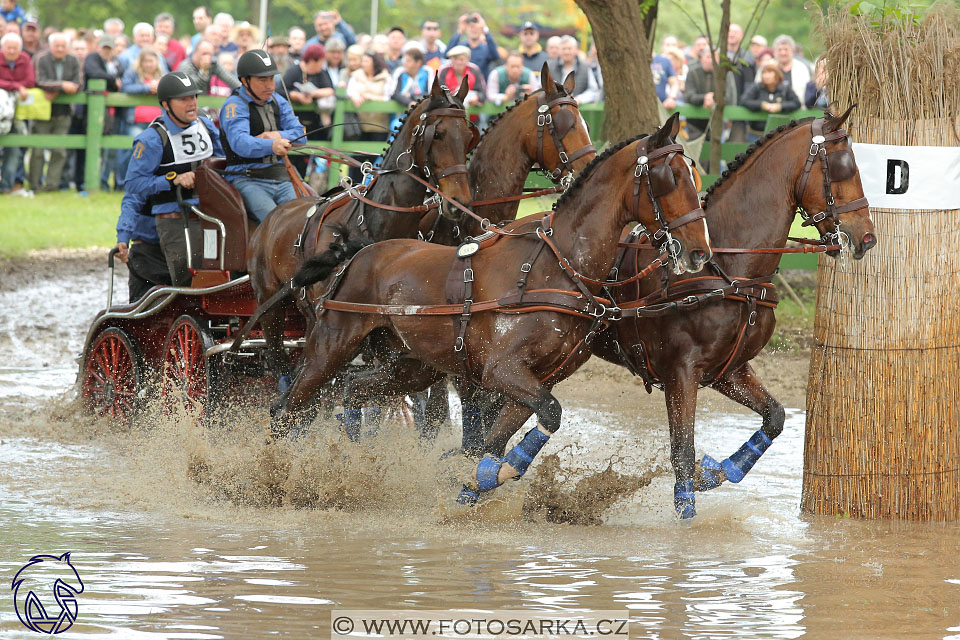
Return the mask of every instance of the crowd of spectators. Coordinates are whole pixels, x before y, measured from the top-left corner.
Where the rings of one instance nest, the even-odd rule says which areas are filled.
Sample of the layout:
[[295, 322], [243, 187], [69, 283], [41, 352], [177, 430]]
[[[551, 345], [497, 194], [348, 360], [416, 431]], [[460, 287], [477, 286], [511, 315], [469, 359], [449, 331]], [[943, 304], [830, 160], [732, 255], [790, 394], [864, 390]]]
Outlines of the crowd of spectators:
[[[49, 117], [14, 117], [16, 106], [43, 102], [88, 89], [91, 79], [105, 79], [108, 91], [132, 94], [156, 94], [158, 81], [166, 71], [182, 70], [208, 95], [228, 96], [240, 86], [234, 70], [240, 54], [265, 46], [282, 72], [279, 91], [295, 105], [316, 105], [316, 110], [297, 112], [310, 133], [330, 124], [338, 92], [358, 106], [368, 101], [394, 100], [409, 106], [430, 90], [436, 72], [444, 85], [453, 88], [468, 82], [467, 104], [506, 104], [540, 86], [539, 72], [545, 61], [557, 82], [573, 73], [575, 98], [580, 104], [603, 101], [603, 81], [594, 46], [584, 47], [570, 34], [541, 40], [538, 24], [525, 21], [517, 32], [518, 48], [510, 52], [499, 44], [479, 11], [460, 15], [456, 31], [444, 42], [440, 22], [426, 18], [415, 35], [396, 25], [381, 34], [358, 33], [335, 11], [318, 11], [309, 29], [297, 27], [263, 41], [257, 27], [223, 12], [212, 16], [207, 6], [198, 6], [192, 13], [192, 29], [179, 29], [172, 15], [164, 12], [129, 29], [119, 18], [106, 19], [101, 29], [41, 28], [15, 0], [0, 0], [0, 42], [5, 64], [0, 65], [0, 133], [85, 134], [86, 120], [82, 105], [52, 104]], [[802, 104], [822, 106], [826, 101], [822, 66], [815, 71], [789, 36], [778, 36], [770, 50], [764, 36], [754, 35], [747, 49], [742, 48], [743, 30], [731, 24], [728, 52], [736, 69], [728, 74], [727, 104], [740, 104], [756, 111], [788, 111]], [[673, 36], [665, 36], [651, 64], [657, 96], [667, 110], [684, 103], [709, 107], [714, 104], [712, 67], [717, 61], [703, 35], [686, 47]], [[3, 148], [0, 157], [0, 192], [30, 196], [35, 191], [84, 190], [84, 150]], [[136, 136], [158, 115], [160, 107], [110, 108], [104, 133]], [[383, 140], [401, 114], [360, 113], [344, 126], [347, 139]], [[130, 150], [104, 150], [100, 164], [100, 188], [122, 191]], [[706, 121], [690, 120], [687, 127], [692, 135], [706, 127]], [[734, 125], [731, 136], [750, 134]], [[325, 132], [309, 136], [323, 139]]]

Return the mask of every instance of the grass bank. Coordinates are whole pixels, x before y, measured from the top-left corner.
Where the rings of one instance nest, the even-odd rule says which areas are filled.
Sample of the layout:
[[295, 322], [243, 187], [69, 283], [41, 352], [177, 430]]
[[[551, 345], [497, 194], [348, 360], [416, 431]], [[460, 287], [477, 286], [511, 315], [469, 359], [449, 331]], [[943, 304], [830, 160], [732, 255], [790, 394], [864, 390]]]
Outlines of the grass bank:
[[24, 198], [13, 196], [0, 196], [0, 258], [11, 258], [25, 257], [30, 251], [57, 248], [69, 249], [113, 246], [116, 241], [115, 229], [120, 209], [121, 193], [94, 193], [88, 196], [82, 196], [72, 191], [58, 193], [38, 194], [33, 198]]

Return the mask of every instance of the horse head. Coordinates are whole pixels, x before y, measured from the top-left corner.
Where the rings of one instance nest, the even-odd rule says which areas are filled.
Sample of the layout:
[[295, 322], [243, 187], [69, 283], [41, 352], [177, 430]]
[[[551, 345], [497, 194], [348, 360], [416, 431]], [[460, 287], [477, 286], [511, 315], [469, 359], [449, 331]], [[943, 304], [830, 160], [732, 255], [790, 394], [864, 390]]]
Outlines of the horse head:
[[669, 255], [676, 273], [700, 271], [712, 254], [706, 222], [695, 183], [688, 165], [684, 162], [682, 147], [674, 142], [680, 127], [679, 114], [673, 114], [656, 133], [637, 141], [633, 187], [626, 195], [626, 206], [634, 212], [633, 218], [648, 228], [653, 244]]
[[[16, 612], [22, 623], [32, 630], [43, 633], [57, 633], [71, 625], [77, 614], [76, 595], [84, 591], [84, 585], [72, 563], [69, 552], [60, 556], [46, 555], [38, 555], [31, 558], [29, 563], [22, 567], [13, 578], [11, 588], [14, 592]], [[59, 607], [59, 611], [51, 602], [50, 595]], [[69, 624], [63, 627], [65, 618]]]
[[[827, 111], [823, 119], [813, 120], [809, 149], [796, 189], [796, 200], [806, 219], [803, 225], [816, 227], [821, 237], [829, 244], [846, 245], [852, 250], [855, 259], [861, 259], [877, 242], [877, 235], [863, 190], [859, 172], [847, 132], [841, 128], [856, 105], [852, 105], [838, 117]], [[833, 250], [827, 253], [836, 258], [840, 251]], [[818, 212], [812, 215], [805, 212]]]
[[[408, 136], [406, 151], [400, 157], [407, 156], [406, 160], [398, 159], [398, 166], [404, 170], [414, 171], [418, 169], [422, 177], [450, 197], [461, 203], [469, 203], [472, 199], [467, 177], [466, 156], [475, 138], [475, 127], [468, 121], [463, 101], [468, 91], [466, 76], [455, 94], [441, 85], [438, 76], [434, 80], [430, 94], [411, 111], [397, 137]], [[456, 220], [461, 218], [461, 212], [448, 201], [443, 200], [440, 210], [445, 217]]]

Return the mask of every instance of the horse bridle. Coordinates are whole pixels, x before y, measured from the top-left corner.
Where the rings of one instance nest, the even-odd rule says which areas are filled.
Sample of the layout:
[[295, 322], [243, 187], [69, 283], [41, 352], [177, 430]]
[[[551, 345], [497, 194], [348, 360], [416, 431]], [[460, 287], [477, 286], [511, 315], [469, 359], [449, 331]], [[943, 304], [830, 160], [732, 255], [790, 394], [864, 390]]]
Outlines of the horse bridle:
[[823, 187], [826, 209], [811, 216], [800, 203], [798, 208], [803, 221], [802, 226], [811, 226], [827, 220], [833, 223], [833, 232], [821, 233], [821, 239], [828, 244], [842, 245], [839, 215], [868, 207], [867, 197], [858, 198], [840, 206], [836, 205], [832, 187], [832, 182], [840, 182], [853, 178], [856, 174], [857, 168], [851, 149], [843, 149], [827, 154], [826, 144], [847, 139], [850, 135], [842, 128], [823, 135], [824, 118], [816, 118], [811, 125], [811, 144], [802, 174], [795, 188], [795, 201], [799, 204], [802, 200], [813, 164], [819, 158], [822, 171]]
[[[541, 89], [537, 99], [537, 162], [543, 174], [555, 183], [559, 183], [564, 174], [573, 175], [572, 163], [587, 154], [596, 152], [596, 147], [592, 144], [585, 145], [571, 153], [567, 153], [563, 139], [574, 126], [579, 115], [579, 106], [575, 99], [569, 96], [561, 94], [549, 101], [545, 92]], [[552, 171], [548, 170], [544, 159], [543, 148], [544, 130], [549, 132], [557, 150], [560, 164]], [[574, 111], [563, 109], [565, 105], [573, 106]], [[554, 107], [561, 107], [554, 113]]]
[[[454, 117], [467, 121], [466, 109], [446, 107], [432, 110], [419, 116], [419, 122], [414, 126], [409, 147], [397, 157], [397, 168], [401, 171], [409, 173], [419, 166], [425, 178], [434, 186], [438, 186], [439, 180], [458, 174], [467, 174], [467, 168], [465, 164], [456, 164], [434, 173], [430, 168], [426, 160], [435, 137], [436, 127], [440, 118], [447, 117]], [[410, 156], [410, 165], [405, 168], [401, 166], [401, 159], [405, 156]], [[475, 126], [470, 124], [473, 131], [472, 146], [479, 136]], [[449, 93], [444, 87], [444, 91], [449, 97]], [[465, 153], [470, 153], [468, 148]]]
[[[637, 162], [634, 173], [633, 206], [634, 219], [639, 221], [640, 193], [644, 184], [659, 228], [651, 234], [651, 239], [661, 253], [667, 253], [676, 266], [682, 245], [672, 237], [671, 231], [690, 223], [705, 218], [705, 211], [700, 207], [669, 221], [665, 218], [659, 199], [675, 190], [678, 186], [671, 166], [672, 158], [679, 153], [683, 155], [683, 147], [678, 144], [672, 144], [654, 150], [648, 153], [646, 147], [649, 137], [639, 141], [636, 146]], [[650, 162], [665, 156], [666, 160], [655, 165]]]

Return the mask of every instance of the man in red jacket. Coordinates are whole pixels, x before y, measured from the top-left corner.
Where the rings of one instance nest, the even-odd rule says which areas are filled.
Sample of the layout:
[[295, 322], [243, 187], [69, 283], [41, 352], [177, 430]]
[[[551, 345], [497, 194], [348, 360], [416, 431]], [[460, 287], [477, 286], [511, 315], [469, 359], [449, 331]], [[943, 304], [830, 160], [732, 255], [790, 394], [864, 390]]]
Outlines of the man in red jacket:
[[[27, 89], [35, 87], [34, 71], [29, 55], [22, 50], [22, 39], [17, 33], [7, 33], [0, 40], [0, 49], [3, 59], [0, 65], [0, 88], [20, 100], [26, 99], [28, 95]], [[14, 186], [14, 179], [21, 156], [21, 148], [4, 146], [2, 150], [2, 165], [0, 165], [0, 192], [28, 196], [33, 194], [25, 190], [18, 184]], [[11, 133], [28, 134], [25, 122], [13, 119]]]

